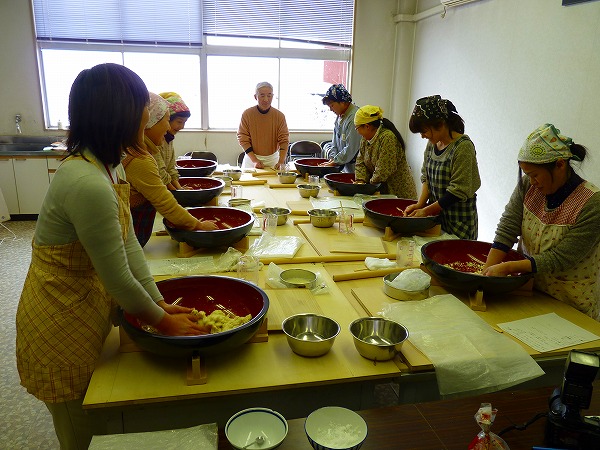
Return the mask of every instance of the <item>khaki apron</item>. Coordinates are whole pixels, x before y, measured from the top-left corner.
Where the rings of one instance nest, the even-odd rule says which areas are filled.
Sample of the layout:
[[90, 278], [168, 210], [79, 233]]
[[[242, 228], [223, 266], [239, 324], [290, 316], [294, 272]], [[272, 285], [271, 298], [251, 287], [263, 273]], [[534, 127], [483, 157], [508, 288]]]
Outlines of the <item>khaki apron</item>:
[[[525, 197], [522, 224], [523, 236], [518, 249], [529, 255], [537, 255], [546, 250], [553, 248], [564, 236], [575, 222], [581, 210], [592, 195], [596, 192], [597, 188], [588, 182], [584, 182], [571, 193], [567, 200], [554, 210], [545, 210], [546, 201], [545, 197], [538, 189], [530, 188]], [[581, 261], [566, 270], [549, 273], [536, 273], [534, 277], [535, 287], [557, 299], [566, 303], [597, 320], [599, 312], [600, 286], [600, 246], [598, 246]]]
[[[85, 250], [78, 240], [64, 245], [40, 246], [33, 243], [32, 259], [18, 307], [16, 319], [17, 332], [16, 343], [17, 366], [22, 384], [29, 392], [42, 401], [53, 403], [68, 401], [83, 397], [106, 338], [111, 329], [111, 312], [115, 304], [102, 285]], [[123, 241], [127, 237], [130, 225], [129, 196], [129, 184], [120, 178], [116, 184], [106, 167], [114, 187], [119, 207], [119, 221], [121, 225]]]

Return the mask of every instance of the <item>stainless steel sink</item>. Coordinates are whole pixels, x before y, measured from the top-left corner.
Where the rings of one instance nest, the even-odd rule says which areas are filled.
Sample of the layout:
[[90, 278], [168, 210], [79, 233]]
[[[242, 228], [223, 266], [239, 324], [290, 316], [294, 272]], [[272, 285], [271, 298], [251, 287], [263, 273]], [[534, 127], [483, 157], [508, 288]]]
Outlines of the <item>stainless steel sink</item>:
[[49, 145], [49, 143], [45, 145], [37, 143], [13, 143], [11, 144], [0, 144], [0, 152], [21, 152], [42, 151], [44, 147]]
[[0, 152], [32, 152], [43, 151], [44, 147], [49, 147], [52, 143], [60, 140], [64, 138], [63, 136], [56, 137], [54, 136], [0, 136]]

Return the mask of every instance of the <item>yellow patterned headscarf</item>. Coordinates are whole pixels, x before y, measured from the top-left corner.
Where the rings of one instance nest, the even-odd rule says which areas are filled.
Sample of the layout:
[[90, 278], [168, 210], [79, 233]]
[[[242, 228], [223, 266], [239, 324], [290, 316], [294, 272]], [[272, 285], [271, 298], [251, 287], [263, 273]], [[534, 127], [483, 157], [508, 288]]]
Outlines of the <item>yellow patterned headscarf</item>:
[[559, 159], [569, 160], [570, 159], [579, 160], [579, 158], [571, 152], [570, 147], [573, 142], [571, 138], [560, 134], [560, 130], [553, 125], [548, 123], [539, 127], [530, 134], [525, 141], [519, 152], [518, 161], [536, 164], [543, 164], [553, 162]]
[[190, 111], [188, 107], [185, 103], [180, 95], [174, 92], [165, 92], [158, 94], [163, 98], [167, 100], [170, 113], [171, 117], [177, 114], [189, 117]]
[[380, 107], [371, 105], [366, 105], [358, 109], [356, 113], [354, 118], [354, 122], [355, 126], [367, 124], [383, 118], [383, 111]]

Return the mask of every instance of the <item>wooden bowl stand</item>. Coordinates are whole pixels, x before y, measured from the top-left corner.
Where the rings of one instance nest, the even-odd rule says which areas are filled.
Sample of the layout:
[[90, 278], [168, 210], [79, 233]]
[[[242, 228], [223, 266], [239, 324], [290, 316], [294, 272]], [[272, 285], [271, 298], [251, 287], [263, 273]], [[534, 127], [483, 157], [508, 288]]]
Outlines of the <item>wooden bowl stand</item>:
[[[438, 224], [428, 229], [410, 234], [412, 236], [430, 237], [441, 236], [441, 224]], [[381, 238], [385, 241], [390, 242], [403, 235], [402, 233], [395, 233], [390, 227], [386, 227], [384, 231], [384, 236]], [[367, 226], [377, 228], [369, 219], [366, 215], [363, 220], [363, 226]]]
[[[190, 257], [202, 252], [206, 250], [205, 248], [197, 248], [190, 245], [184, 242], [179, 242], [179, 249], [176, 257], [185, 258]], [[248, 236], [246, 236], [236, 243], [231, 246], [243, 253], [249, 248], [249, 240]]]
[[[487, 307], [483, 295], [483, 290], [479, 289], [468, 293], [470, 308], [476, 311], [486, 311]], [[509, 292], [506, 294], [525, 296], [533, 296], [533, 278], [519, 288]], [[425, 266], [424, 264], [421, 264], [419, 268], [431, 276], [431, 285], [438, 286], [443, 286]]]
[[[188, 361], [186, 367], [186, 385], [199, 385], [208, 383], [208, 373], [205, 358], [199, 355], [194, 355]], [[119, 327], [120, 346], [119, 351], [123, 353], [134, 352], [144, 352], [127, 334], [122, 327]], [[266, 317], [256, 333], [247, 343], [259, 343], [268, 342], [268, 318]]]
[[[342, 196], [337, 189], [328, 189], [328, 191], [333, 193], [334, 196]], [[371, 195], [380, 195], [380, 192], [378, 191]]]

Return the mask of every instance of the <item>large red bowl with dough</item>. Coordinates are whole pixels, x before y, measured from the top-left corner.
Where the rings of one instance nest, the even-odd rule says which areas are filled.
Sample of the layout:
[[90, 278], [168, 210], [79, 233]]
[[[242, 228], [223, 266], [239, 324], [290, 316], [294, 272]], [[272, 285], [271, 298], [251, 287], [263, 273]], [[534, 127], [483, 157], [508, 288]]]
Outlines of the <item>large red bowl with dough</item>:
[[344, 196], [353, 196], [357, 194], [369, 195], [373, 195], [379, 190], [381, 183], [371, 184], [366, 183], [360, 184], [355, 184], [355, 173], [331, 173], [323, 176], [328, 186], [333, 190]]
[[383, 229], [389, 227], [396, 233], [409, 234], [424, 231], [433, 227], [439, 223], [438, 216], [420, 217], [405, 217], [403, 212], [408, 206], [416, 203], [416, 200], [406, 199], [383, 198], [370, 200], [363, 204], [363, 209], [365, 216], [372, 222], [375, 227]]
[[319, 164], [324, 163], [330, 161], [325, 158], [302, 158], [293, 161], [297, 170], [302, 176], [311, 175], [317, 175], [321, 177], [327, 174], [332, 173], [336, 173], [341, 171], [342, 167], [341, 165], [331, 166], [319, 166]]
[[172, 303], [180, 297], [179, 305], [194, 308], [207, 314], [219, 309], [229, 311], [238, 316], [252, 315], [250, 321], [236, 328], [218, 333], [196, 336], [165, 336], [145, 330], [137, 318], [121, 310], [119, 311], [121, 325], [132, 340], [140, 347], [146, 351], [169, 357], [180, 357], [218, 354], [234, 350], [249, 341], [259, 329], [267, 313], [269, 306], [269, 299], [263, 290], [251, 283], [235, 278], [216, 276], [190, 276], [159, 281], [157, 285], [167, 303]]
[[181, 206], [189, 207], [205, 205], [213, 199], [222, 193], [225, 185], [224, 181], [219, 179], [206, 177], [180, 177], [179, 182], [183, 189], [170, 191]]
[[216, 170], [217, 162], [215, 161], [203, 159], [178, 159], [175, 163], [175, 167], [181, 177], [206, 177], [211, 175]]
[[[458, 239], [456, 240], [442, 240], [430, 242], [421, 247], [421, 254], [423, 263], [430, 273], [442, 284], [448, 287], [465, 291], [475, 291], [480, 290], [491, 294], [508, 292], [519, 288], [533, 277], [533, 273], [525, 273], [503, 277], [493, 276], [485, 276], [480, 273], [486, 260], [492, 244], [480, 241]], [[503, 261], [513, 261], [524, 260], [525, 256], [514, 250], [510, 250]]]
[[188, 211], [195, 217], [201, 220], [214, 220], [218, 228], [215, 230], [188, 230], [179, 228], [163, 217], [163, 223], [167, 231], [171, 238], [179, 242], [184, 242], [193, 247], [198, 248], [210, 248], [228, 246], [238, 242], [250, 232], [255, 222], [255, 217], [247, 212], [239, 209], [228, 207], [205, 206], [205, 207], [188, 208]]

